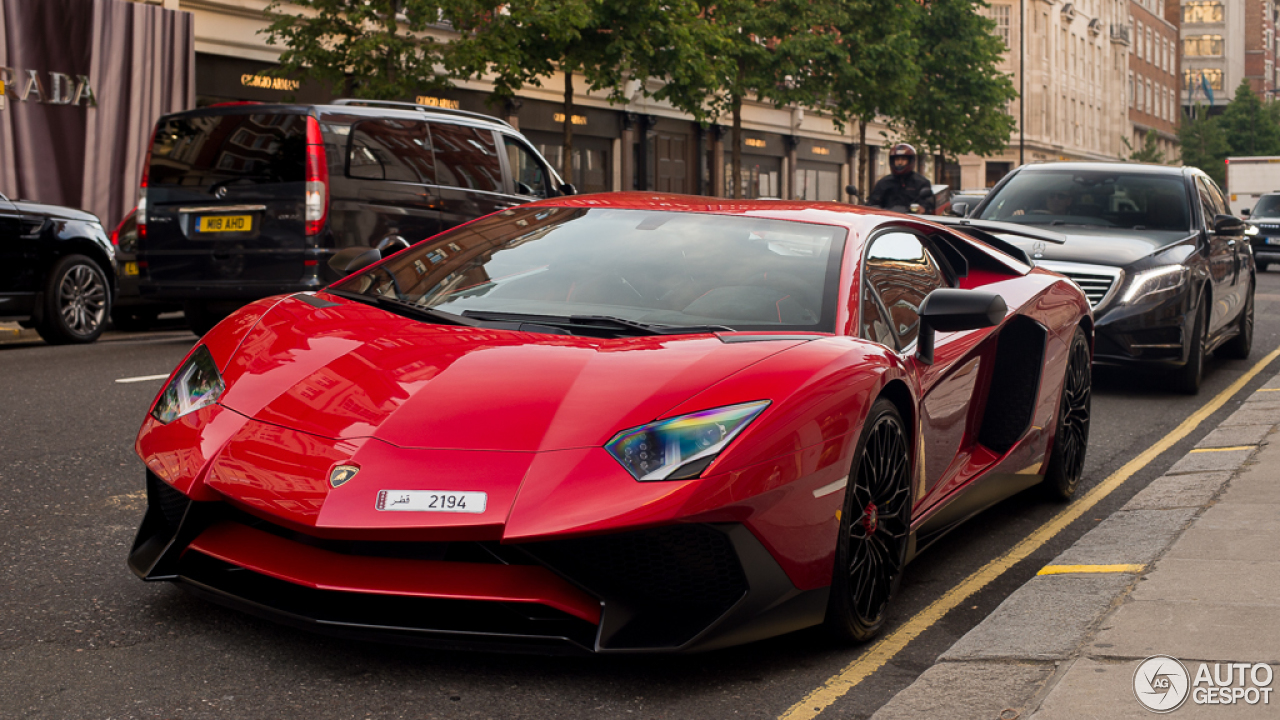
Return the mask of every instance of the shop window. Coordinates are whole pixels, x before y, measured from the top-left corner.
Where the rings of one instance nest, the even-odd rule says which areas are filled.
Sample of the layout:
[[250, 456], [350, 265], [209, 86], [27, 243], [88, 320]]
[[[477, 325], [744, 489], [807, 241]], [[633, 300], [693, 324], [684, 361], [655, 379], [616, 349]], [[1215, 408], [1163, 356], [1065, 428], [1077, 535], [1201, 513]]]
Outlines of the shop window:
[[837, 201], [839, 197], [839, 170], [833, 167], [829, 170], [824, 169], [798, 168], [796, 175], [796, 190], [794, 194], [795, 199], [800, 199], [810, 201]]
[[1012, 170], [1012, 163], [1008, 162], [987, 162], [985, 168], [985, 187], [990, 188], [994, 187], [1000, 180]]

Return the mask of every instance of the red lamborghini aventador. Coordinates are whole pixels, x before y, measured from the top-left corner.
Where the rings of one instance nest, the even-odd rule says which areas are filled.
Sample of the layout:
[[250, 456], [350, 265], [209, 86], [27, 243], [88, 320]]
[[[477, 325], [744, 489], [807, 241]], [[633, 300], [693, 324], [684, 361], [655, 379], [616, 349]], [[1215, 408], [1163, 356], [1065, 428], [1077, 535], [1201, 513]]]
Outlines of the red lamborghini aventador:
[[[733, 201], [634, 193], [558, 198], [493, 214], [382, 259], [370, 248], [342, 251], [329, 264], [350, 274], [324, 291], [269, 298], [244, 308], [209, 332], [170, 377], [142, 425], [135, 447], [147, 467], [148, 507], [128, 562], [143, 579], [170, 581], [211, 600], [294, 625], [343, 635], [433, 645], [594, 652], [684, 651], [717, 648], [824, 623], [834, 635], [864, 641], [880, 629], [906, 562], [949, 529], [1004, 497], [1038, 484], [1068, 499], [1081, 476], [1089, 423], [1092, 316], [1082, 290], [1059, 275], [1036, 268], [990, 224], [943, 226], [932, 221], [833, 204]], [[1007, 230], [1054, 241], [1052, 233], [1013, 226]]]

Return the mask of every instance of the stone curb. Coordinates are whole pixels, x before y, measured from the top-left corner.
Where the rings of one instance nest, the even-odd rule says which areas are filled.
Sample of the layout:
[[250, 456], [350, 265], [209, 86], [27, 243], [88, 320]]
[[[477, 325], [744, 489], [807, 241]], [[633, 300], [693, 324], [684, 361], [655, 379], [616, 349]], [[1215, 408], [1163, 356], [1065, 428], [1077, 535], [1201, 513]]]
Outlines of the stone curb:
[[991, 614], [938, 657], [937, 663], [873, 714], [872, 720], [892, 720], [943, 717], [956, 720], [1030, 716], [1074, 661], [1104, 618], [1119, 606], [1147, 570], [1213, 502], [1236, 472], [1264, 445], [1280, 417], [1280, 378], [1277, 374], [1165, 473], [1052, 561], [1048, 565], [1139, 565], [1143, 570], [1132, 572], [1082, 573], [1037, 575], [1008, 597]]

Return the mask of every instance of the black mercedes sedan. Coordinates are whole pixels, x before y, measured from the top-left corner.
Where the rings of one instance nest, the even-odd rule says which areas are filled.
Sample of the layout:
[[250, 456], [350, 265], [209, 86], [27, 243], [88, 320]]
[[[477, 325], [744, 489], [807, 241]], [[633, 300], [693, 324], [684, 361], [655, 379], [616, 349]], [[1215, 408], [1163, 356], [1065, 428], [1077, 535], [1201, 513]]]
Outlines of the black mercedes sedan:
[[1061, 245], [1012, 238], [1037, 264], [1070, 277], [1086, 292], [1092, 306], [1096, 325], [1094, 360], [1097, 364], [1167, 368], [1174, 388], [1194, 395], [1200, 388], [1207, 354], [1214, 352], [1227, 357], [1245, 358], [1251, 350], [1254, 320], [1255, 263], [1242, 219], [1230, 215], [1222, 191], [1199, 169], [1127, 163], [1052, 163], [1022, 166], [1004, 178], [971, 213], [970, 217], [1045, 227], [1068, 237]]
[[25, 327], [33, 327], [50, 344], [88, 343], [99, 339], [110, 313], [115, 284], [115, 251], [97, 217], [89, 213], [65, 207], [10, 200], [0, 194], [0, 320], [17, 320]]

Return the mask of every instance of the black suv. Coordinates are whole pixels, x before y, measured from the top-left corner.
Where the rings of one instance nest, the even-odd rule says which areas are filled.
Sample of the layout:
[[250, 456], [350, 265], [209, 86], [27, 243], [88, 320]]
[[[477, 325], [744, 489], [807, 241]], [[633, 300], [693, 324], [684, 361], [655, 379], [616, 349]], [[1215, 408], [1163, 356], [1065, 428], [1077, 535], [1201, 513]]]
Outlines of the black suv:
[[1269, 193], [1261, 196], [1255, 206], [1250, 210], [1243, 211], [1249, 220], [1250, 228], [1246, 233], [1251, 245], [1258, 271], [1266, 271], [1271, 264], [1280, 264], [1280, 193]]
[[478, 114], [379, 101], [341, 100], [329, 105], [273, 105], [234, 103], [164, 116], [158, 121], [150, 149], [137, 217], [139, 288], [145, 299], [181, 302], [194, 331], [201, 335], [238, 306], [269, 295], [318, 289], [339, 278], [326, 261], [344, 247], [371, 247], [386, 255], [469, 220], [536, 199], [573, 192], [519, 133], [499, 120]]
[[18, 320], [25, 327], [34, 327], [47, 342], [54, 344], [89, 343], [98, 339], [110, 314], [115, 285], [114, 250], [98, 218], [89, 213], [64, 207], [10, 200], [0, 194], [0, 320]]

